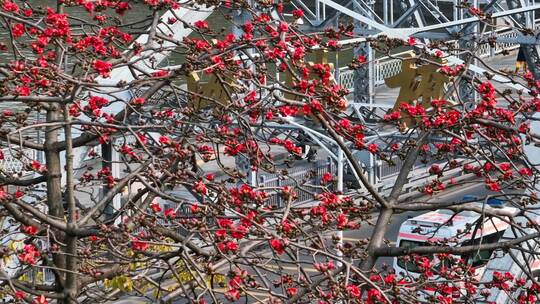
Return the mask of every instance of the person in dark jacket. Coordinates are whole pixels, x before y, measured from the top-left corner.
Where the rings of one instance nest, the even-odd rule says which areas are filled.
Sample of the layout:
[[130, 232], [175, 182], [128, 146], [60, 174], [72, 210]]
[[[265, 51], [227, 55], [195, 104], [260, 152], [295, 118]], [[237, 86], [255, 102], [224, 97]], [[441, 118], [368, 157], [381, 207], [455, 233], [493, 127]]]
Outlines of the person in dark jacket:
[[313, 146], [310, 145], [311, 141], [309, 136], [302, 130], [299, 130], [296, 140], [301, 148], [302, 148], [302, 155], [295, 157], [299, 160], [302, 159], [306, 159], [311, 162], [315, 159], [317, 153], [317, 149]]
[[524, 73], [525, 72], [527, 71], [527, 67], [524, 49], [523, 50], [523, 46], [520, 46], [518, 53], [516, 62], [516, 66], [515, 73], [518, 73], [521, 68], [523, 68]]

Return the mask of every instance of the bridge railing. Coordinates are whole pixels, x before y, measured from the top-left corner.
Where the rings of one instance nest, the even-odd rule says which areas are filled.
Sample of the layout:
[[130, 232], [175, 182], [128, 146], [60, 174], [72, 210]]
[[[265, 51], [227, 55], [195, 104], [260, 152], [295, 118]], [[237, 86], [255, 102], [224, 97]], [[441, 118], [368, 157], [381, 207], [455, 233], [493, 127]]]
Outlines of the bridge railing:
[[[280, 173], [270, 174], [262, 174], [258, 176], [259, 185], [266, 187], [280, 187], [291, 186], [293, 189], [297, 183], [300, 184], [307, 183], [316, 186], [320, 186], [323, 174], [329, 172], [335, 175], [337, 170], [336, 167], [335, 162], [324, 159], [313, 162], [307, 162], [287, 169], [287, 177], [282, 176]], [[296, 202], [305, 203], [313, 201], [313, 193], [318, 192], [313, 189], [309, 189], [309, 191], [299, 188], [295, 189], [297, 197]], [[284, 206], [285, 201], [278, 192], [270, 196], [268, 203], [273, 206], [279, 208]]]
[[[336, 176], [337, 174], [335, 161], [322, 159], [315, 162], [301, 164], [287, 170], [289, 178], [281, 176], [277, 174], [262, 174], [258, 176], [258, 185], [262, 187], [276, 187], [293, 186], [305, 183], [313, 186], [316, 188], [306, 187], [300, 187], [295, 189], [297, 197], [295, 201], [295, 206], [308, 206], [315, 202], [314, 195], [321, 192], [321, 180], [324, 173], [329, 172]], [[377, 180], [373, 185], [380, 193], [387, 194], [391, 191], [399, 172], [403, 165], [403, 161], [396, 159], [392, 165], [385, 162], [376, 162], [376, 166], [370, 169], [375, 171]], [[404, 187], [403, 194], [408, 195], [414, 194], [417, 190], [425, 185], [428, 181], [437, 178], [429, 173], [429, 169], [430, 165], [437, 164], [441, 167], [446, 166], [446, 161], [441, 160], [426, 164], [418, 162], [413, 166], [409, 180]], [[465, 177], [466, 173], [462, 170], [462, 165], [466, 163], [465, 159], [458, 159], [458, 166], [453, 169], [446, 170], [444, 176], [441, 180], [445, 182], [453, 178], [458, 179]], [[276, 208], [284, 208], [286, 201], [277, 190], [273, 193], [269, 193], [268, 203]], [[356, 186], [352, 185], [347, 191], [348, 194], [357, 193], [368, 193], [361, 185], [357, 184]], [[344, 173], [344, 179], [347, 180], [347, 174]]]
[[[384, 86], [384, 79], [388, 78], [397, 74], [401, 71], [401, 60], [398, 58], [411, 51], [407, 51], [375, 59], [373, 63], [374, 67], [374, 83], [375, 87]], [[479, 46], [475, 54], [481, 58], [486, 58], [495, 56], [505, 51], [519, 49], [519, 44], [514, 43], [496, 42], [495, 47], [492, 47], [486, 43]], [[341, 67], [338, 72], [338, 77], [340, 85], [352, 92], [354, 91], [354, 70], [351, 70], [347, 67]], [[512, 38], [517, 37], [517, 32], [515, 29], [507, 28], [503, 28], [494, 31], [498, 38]], [[537, 19], [535, 28], [540, 28], [540, 19]], [[492, 32], [486, 33], [484, 34], [487, 35], [492, 34]]]
[[3, 156], [0, 160], [0, 169], [5, 173], [9, 174], [28, 173], [27, 167], [31, 160], [37, 160], [37, 151], [31, 149], [27, 149], [23, 150], [24, 156], [20, 157], [19, 150], [5, 148], [1, 150]]

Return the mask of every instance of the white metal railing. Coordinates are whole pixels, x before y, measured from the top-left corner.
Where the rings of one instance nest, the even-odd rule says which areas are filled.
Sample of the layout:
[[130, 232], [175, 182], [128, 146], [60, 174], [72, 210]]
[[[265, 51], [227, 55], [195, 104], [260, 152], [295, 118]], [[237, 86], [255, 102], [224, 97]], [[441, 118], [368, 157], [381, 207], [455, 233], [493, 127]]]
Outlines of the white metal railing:
[[[383, 57], [375, 60], [374, 65], [374, 73], [375, 81], [374, 79], [375, 86], [379, 86], [384, 84], [384, 79], [388, 78], [397, 74], [401, 71], [401, 60], [399, 59], [388, 57]], [[392, 55], [394, 57], [401, 57], [406, 54], [410, 53], [410, 51], [406, 51], [408, 52], [403, 52]]]
[[[391, 55], [392, 57], [387, 56], [375, 59], [373, 63], [374, 69], [374, 83], [375, 87], [384, 85], [384, 79], [388, 78], [397, 74], [401, 71], [401, 60], [394, 57], [399, 57], [411, 51], [407, 51]], [[488, 44], [482, 44], [478, 49], [476, 53], [480, 58], [488, 58], [499, 54], [505, 51], [518, 49], [520, 44], [514, 43], [501, 43], [497, 42], [493, 48]], [[353, 93], [354, 90], [354, 70], [350, 70], [347, 66], [339, 69], [339, 84]], [[512, 38], [517, 37], [517, 31], [507, 28], [495, 30], [497, 38]], [[537, 18], [535, 28], [540, 29], [540, 19]], [[492, 32], [484, 34], [488, 35]]]
[[[23, 149], [24, 156], [20, 158], [20, 151], [19, 147], [12, 149], [7, 148], [1, 149], [1, 153], [3, 157], [0, 161], [0, 169], [4, 172], [8, 174], [26, 173], [31, 172], [28, 168], [33, 160], [38, 160], [38, 151], [30, 149]], [[124, 144], [134, 144], [136, 140], [135, 136], [131, 134], [128, 134], [122, 137], [118, 137], [114, 139], [114, 144], [117, 149]], [[94, 148], [95, 152], [99, 155], [101, 154], [101, 145], [96, 145]]]
[[[309, 162], [295, 165], [294, 167], [287, 169], [287, 176], [291, 178], [284, 178], [279, 174], [263, 174], [258, 176], [259, 184], [265, 187], [279, 187], [290, 186], [294, 188], [297, 182], [307, 182], [312, 185], [321, 185], [321, 180], [324, 173], [329, 172], [336, 175], [337, 169], [335, 162], [327, 159], [321, 159], [314, 162]], [[302, 204], [308, 202], [313, 201], [313, 193], [299, 189], [295, 189], [297, 195], [296, 204]], [[267, 201], [268, 204], [279, 208], [283, 207], [285, 202], [279, 193], [274, 193]], [[319, 189], [313, 189], [313, 191], [319, 193]]]
[[31, 161], [37, 159], [37, 153], [35, 150], [27, 149], [23, 152], [25, 156], [19, 158], [18, 150], [10, 149], [12, 150], [6, 148], [1, 150], [3, 155], [3, 159], [0, 159], [0, 167], [4, 172], [9, 174], [22, 173], [27, 172], [27, 166]]

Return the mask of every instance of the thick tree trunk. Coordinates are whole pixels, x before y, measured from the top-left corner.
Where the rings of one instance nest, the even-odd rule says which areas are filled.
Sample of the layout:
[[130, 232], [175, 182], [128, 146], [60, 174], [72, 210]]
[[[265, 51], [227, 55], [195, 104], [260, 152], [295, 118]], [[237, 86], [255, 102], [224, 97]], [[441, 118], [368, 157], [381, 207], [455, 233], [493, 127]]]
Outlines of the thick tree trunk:
[[76, 207], [74, 193], [74, 175], [73, 177], [74, 168], [73, 157], [74, 159], [71, 125], [71, 118], [69, 114], [69, 109], [67, 105], [65, 105], [63, 111], [64, 120], [66, 123], [64, 130], [66, 145], [66, 192], [67, 216], [68, 221], [67, 224], [68, 230], [66, 240], [66, 279], [64, 291], [66, 297], [64, 301], [65, 304], [77, 303], [76, 299], [78, 294], [78, 290], [77, 273], [78, 269], [77, 246], [78, 237], [73, 234], [72, 230], [77, 228]]
[[367, 248], [367, 256], [361, 266], [362, 270], [367, 271], [371, 270], [375, 265], [378, 258], [376, 254], [376, 250], [380, 248], [384, 245], [384, 238], [390, 221], [394, 210], [383, 207], [380, 213], [376, 224], [374, 228], [374, 232], [371, 238]]
[[[59, 153], [51, 147], [58, 141], [59, 131], [58, 127], [46, 127], [45, 144], [45, 156], [47, 168], [47, 194], [48, 214], [56, 219], [63, 219], [64, 214], [61, 179], [62, 177], [61, 163]], [[66, 263], [65, 255], [61, 253], [53, 253], [53, 260], [55, 268], [60, 269], [65, 269]], [[47, 111], [47, 122], [57, 121], [59, 117], [58, 108], [56, 104]], [[56, 284], [59, 292], [64, 284], [64, 273], [59, 272], [60, 276], [56, 276]], [[55, 239], [62, 243], [65, 237], [63, 232], [55, 229], [51, 230], [55, 235]], [[54, 239], [51, 239], [51, 246], [56, 245], [60, 246], [62, 244], [54, 243]]]

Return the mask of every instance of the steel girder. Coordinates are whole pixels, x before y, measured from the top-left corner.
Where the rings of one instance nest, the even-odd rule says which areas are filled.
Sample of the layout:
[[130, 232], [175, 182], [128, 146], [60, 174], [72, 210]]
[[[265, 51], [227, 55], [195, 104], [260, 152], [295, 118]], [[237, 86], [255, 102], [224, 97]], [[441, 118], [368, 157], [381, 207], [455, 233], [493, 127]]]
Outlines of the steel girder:
[[[354, 75], [354, 103], [372, 103], [374, 90], [374, 80], [373, 53], [371, 48], [367, 42], [362, 43], [354, 49], [354, 57], [363, 56], [367, 59], [367, 64], [364, 64], [355, 70]], [[359, 30], [368, 28], [368, 25], [355, 19], [355, 33]], [[354, 1], [353, 4], [354, 11], [360, 13], [362, 12], [360, 3]], [[365, 17], [369, 17], [373, 14], [371, 14]]]
[[[354, 77], [354, 103], [360, 103], [369, 104], [373, 103], [374, 85], [374, 74], [373, 51], [368, 43], [362, 43], [354, 49], [354, 53], [355, 57], [364, 56], [368, 63], [361, 66], [355, 70]], [[425, 23], [424, 17], [419, 9], [420, 7], [419, 3], [414, 0], [409, 0], [405, 1], [399, 1], [400, 8], [405, 18], [394, 24], [408, 24], [412, 26], [422, 27]], [[353, 0], [353, 10], [357, 13], [369, 18], [374, 19], [375, 14], [372, 5], [362, 1]], [[355, 18], [355, 31], [357, 34], [362, 31], [371, 29], [369, 25]], [[364, 109], [357, 109], [357, 112], [363, 112]]]
[[[478, 31], [478, 25], [477, 23], [469, 25], [465, 25], [461, 31], [465, 37], [470, 37], [473, 39], [459, 39], [458, 44], [459, 48], [465, 50], [469, 50], [472, 52], [464, 52], [461, 58], [467, 65], [472, 64], [476, 64], [473, 51], [476, 49], [477, 45], [474, 38]], [[466, 79], [462, 77], [459, 82], [459, 94], [460, 98], [466, 105], [470, 105], [476, 101], [476, 91], [471, 82]], [[469, 77], [474, 77], [474, 73], [467, 69], [466, 75]], [[463, 14], [467, 17], [471, 17], [468, 11]], [[478, 2], [475, 0], [475, 5]]]
[[[455, 33], [444, 34], [438, 31], [451, 29], [460, 26], [478, 23], [482, 20], [482, 17], [474, 16], [457, 20], [429, 25], [425, 24], [422, 26], [416, 27], [403, 23], [405, 20], [401, 21], [400, 25], [406, 25], [406, 28], [397, 28], [391, 25], [387, 25], [376, 21], [374, 17], [362, 15], [362, 10], [356, 11], [352, 10], [345, 6], [333, 0], [319, 0], [319, 2], [334, 10], [338, 11], [343, 15], [347, 15], [356, 20], [369, 26], [369, 35], [372, 36], [384, 35], [388, 37], [406, 39], [409, 37], [426, 37], [432, 35], [435, 37], [441, 36], [441, 39], [456, 38]], [[502, 18], [516, 15], [540, 9], [540, 4], [533, 4], [533, 5], [514, 8], [516, 6], [510, 6], [513, 8], [506, 10], [501, 10], [490, 15], [491, 19]], [[401, 14], [413, 15], [412, 14], [419, 16], [414, 18], [414, 22], [418, 23], [418, 20], [423, 20], [422, 11], [418, 7], [429, 6], [429, 4], [422, 5], [414, 0], [407, 0], [405, 6], [408, 10]], [[529, 39], [525, 39], [531, 43], [539, 43]], [[425, 2], [430, 0], [421, 0]]]
[[422, 5], [420, 1], [410, 0], [404, 1], [398, 1], [399, 6], [403, 14], [406, 18], [398, 23], [398, 22], [392, 26], [397, 28], [400, 24], [406, 27], [410, 27], [415, 26], [421, 28], [426, 24], [425, 19], [421, 10]]

